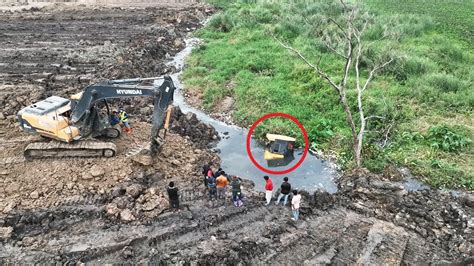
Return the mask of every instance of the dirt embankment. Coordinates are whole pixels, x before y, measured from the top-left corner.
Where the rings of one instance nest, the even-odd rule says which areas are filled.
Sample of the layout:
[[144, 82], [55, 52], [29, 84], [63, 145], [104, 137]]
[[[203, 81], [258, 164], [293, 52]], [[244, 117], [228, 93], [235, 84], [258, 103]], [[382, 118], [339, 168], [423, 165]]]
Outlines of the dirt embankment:
[[[203, 19], [213, 12], [211, 8], [200, 5], [190, 5], [185, 7], [180, 4], [180, 8], [160, 7], [152, 7], [139, 9], [90, 7], [68, 6], [34, 8], [21, 12], [3, 11], [0, 17], [0, 36], [2, 40], [0, 52], [0, 107], [0, 119], [10, 124], [14, 123], [14, 116], [19, 109], [40, 99], [53, 95], [67, 97], [80, 91], [89, 84], [106, 79], [159, 76], [174, 71], [164, 63], [185, 46], [184, 39], [188, 33], [199, 27]], [[137, 112], [151, 101], [139, 100], [138, 102], [128, 101], [130, 111]]]
[[[182, 263], [282, 263], [287, 264], [352, 263], [375, 264], [467, 263], [472, 262], [474, 215], [472, 195], [464, 195], [460, 198], [454, 198], [450, 194], [435, 192], [408, 192], [379, 177], [363, 172], [346, 175], [340, 182], [341, 191], [333, 195], [318, 192], [313, 195], [304, 194], [301, 220], [296, 223], [290, 220], [290, 211], [288, 207], [263, 205], [263, 196], [252, 191], [252, 184], [245, 184], [245, 206], [239, 208], [223, 201], [210, 203], [203, 191], [201, 178], [191, 172], [189, 176], [173, 178], [180, 188], [182, 211], [178, 213], [168, 212], [165, 199], [159, 198], [167, 181], [158, 174], [152, 175], [140, 174], [129, 178], [106, 192], [102, 202], [86, 202], [40, 210], [13, 213], [2, 219], [3, 228], [9, 228], [8, 236], [1, 245], [0, 262], [56, 262], [65, 263], [90, 262], [94, 263], [147, 262], [171, 264]], [[174, 152], [182, 146], [169, 146]], [[148, 202], [147, 196], [154, 198]]]

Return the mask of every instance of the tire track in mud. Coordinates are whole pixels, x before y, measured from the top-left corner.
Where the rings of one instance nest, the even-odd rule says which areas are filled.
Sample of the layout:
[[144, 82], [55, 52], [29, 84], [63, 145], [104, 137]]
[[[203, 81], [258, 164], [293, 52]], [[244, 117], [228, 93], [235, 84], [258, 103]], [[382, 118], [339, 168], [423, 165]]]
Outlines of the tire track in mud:
[[[207, 217], [199, 217], [199, 211], [196, 207], [189, 211], [197, 213], [189, 223], [181, 223], [181, 225], [169, 227], [173, 229], [161, 234], [150, 236], [140, 241], [136, 241], [132, 240], [128, 246], [135, 250], [143, 252], [151, 249], [157, 251], [161, 254], [173, 254], [173, 256], [180, 256], [184, 258], [189, 258], [198, 257], [200, 251], [202, 251], [201, 244], [210, 241], [214, 238], [221, 238], [216, 236], [223, 236], [227, 240], [229, 234], [243, 234], [250, 229], [245, 226], [249, 224], [261, 225], [261, 222], [266, 219], [266, 216], [269, 212], [268, 207], [264, 206], [260, 203], [251, 203], [245, 207], [239, 208], [231, 206], [227, 207], [223, 215], [219, 215], [219, 211]], [[105, 256], [97, 256], [92, 260], [81, 260], [84, 262], [98, 262], [103, 260], [112, 259], [115, 257], [121, 257], [122, 251], [117, 249], [115, 253], [101, 252]], [[163, 258], [154, 253], [146, 255], [152, 256], [151, 262], [164, 262]], [[166, 226], [166, 222], [160, 224], [161, 227]], [[215, 209], [220, 210], [222, 208], [215, 207]], [[174, 220], [168, 214], [169, 219]], [[166, 259], [170, 255], [165, 255]]]
[[26, 161], [24, 157], [22, 156], [13, 156], [15, 157], [11, 157], [1, 158], [0, 161], [0, 165], [16, 164], [20, 163], [24, 163]]
[[[176, 213], [166, 213], [146, 225], [123, 225], [119, 231], [106, 229], [96, 246], [87, 244], [87, 239], [93, 239], [94, 232], [84, 235], [73, 235], [70, 241], [63, 239], [62, 245], [68, 247], [58, 254], [64, 262], [93, 262], [113, 261], [119, 258], [124, 259], [124, 249], [132, 250], [133, 254], [151, 258], [151, 262], [160, 263], [168, 263], [179, 258], [188, 262], [205, 263], [221, 262], [232, 263], [245, 261], [251, 263], [286, 261], [290, 258], [294, 262], [314, 264], [319, 263], [338, 263], [347, 264], [364, 262], [369, 263], [371, 256], [377, 257], [377, 246], [383, 243], [388, 249], [383, 254], [391, 260], [386, 260], [387, 263], [400, 263], [408, 240], [406, 234], [388, 236], [371, 243], [371, 233], [377, 225], [345, 210], [331, 210], [323, 215], [306, 217], [299, 225], [289, 221], [289, 209], [281, 206], [265, 206], [261, 203], [249, 202], [244, 208], [226, 207], [215, 207], [204, 210], [194, 207], [189, 209], [192, 215], [191, 219], [175, 219], [183, 215]], [[207, 252], [221, 245], [229, 245], [233, 248], [214, 252]], [[184, 197], [196, 203], [197, 197]], [[76, 227], [85, 221], [76, 220]], [[120, 241], [110, 241], [110, 239], [124, 239]], [[124, 231], [135, 232], [122, 235]], [[95, 223], [93, 220], [86, 223]]]

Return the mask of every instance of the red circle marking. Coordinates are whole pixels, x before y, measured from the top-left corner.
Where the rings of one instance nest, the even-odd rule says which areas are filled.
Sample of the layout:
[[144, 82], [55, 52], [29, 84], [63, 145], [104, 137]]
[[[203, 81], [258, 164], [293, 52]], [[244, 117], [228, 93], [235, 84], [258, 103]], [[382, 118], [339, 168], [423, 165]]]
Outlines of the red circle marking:
[[[266, 173], [276, 175], [280, 175], [289, 173], [293, 171], [299, 167], [302, 163], [307, 155], [309, 147], [309, 142], [308, 135], [303, 125], [294, 117], [288, 114], [284, 113], [270, 113], [261, 117], [251, 126], [247, 135], [246, 142], [246, 150], [249, 157], [253, 164], [259, 169]], [[264, 120], [272, 117], [283, 117], [292, 120], [299, 127], [302, 132], [304, 137], [305, 145], [302, 157], [299, 160], [295, 165], [288, 169], [279, 171], [270, 170], [260, 165], [254, 158], [250, 148], [251, 138], [253, 132], [258, 124]]]

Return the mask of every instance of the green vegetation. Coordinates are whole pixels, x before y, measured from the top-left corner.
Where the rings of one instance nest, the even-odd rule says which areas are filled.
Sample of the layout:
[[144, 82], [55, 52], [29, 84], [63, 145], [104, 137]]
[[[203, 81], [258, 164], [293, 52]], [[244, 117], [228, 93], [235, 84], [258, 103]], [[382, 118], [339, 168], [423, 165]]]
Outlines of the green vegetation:
[[[440, 187], [474, 189], [474, 131], [473, 114], [474, 98], [473, 81], [474, 75], [473, 58], [474, 1], [428, 1], [368, 0], [363, 3], [375, 14], [378, 25], [370, 30], [366, 37], [376, 41], [383, 33], [383, 25], [391, 23], [401, 31], [404, 37], [400, 40], [397, 60], [386, 68], [373, 82], [364, 98], [366, 115], [384, 116], [385, 120], [375, 119], [369, 121], [364, 150], [364, 166], [379, 173], [389, 164], [409, 167], [420, 178], [433, 186]], [[268, 33], [275, 32], [315, 62], [321, 57], [321, 66], [336, 77], [340, 60], [314, 37], [318, 33], [310, 32], [304, 21], [309, 16], [317, 16], [321, 11], [321, 3], [307, 4], [281, 4], [230, 3], [226, 1], [213, 1], [224, 10], [210, 21], [208, 25], [196, 34], [206, 42], [194, 51], [183, 76], [187, 90], [202, 92], [204, 108], [211, 112], [226, 95], [236, 98], [234, 121], [243, 126], [249, 126], [261, 115], [271, 112], [283, 112], [293, 115], [303, 123], [309, 134], [312, 147], [337, 152], [342, 166], [351, 167], [350, 133], [336, 93], [306, 65], [283, 48]], [[290, 124], [276, 121], [263, 125], [269, 129], [291, 135], [296, 128]], [[373, 49], [382, 49], [389, 45], [382, 41]], [[350, 90], [348, 98], [355, 97], [355, 92]], [[372, 59], [368, 56], [362, 60], [368, 62]]]

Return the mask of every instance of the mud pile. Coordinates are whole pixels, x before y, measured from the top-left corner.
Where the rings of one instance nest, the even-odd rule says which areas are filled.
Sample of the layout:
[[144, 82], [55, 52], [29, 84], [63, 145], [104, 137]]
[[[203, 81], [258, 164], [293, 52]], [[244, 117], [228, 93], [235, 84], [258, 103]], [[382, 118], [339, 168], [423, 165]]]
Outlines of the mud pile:
[[208, 147], [210, 143], [220, 139], [218, 132], [211, 126], [207, 124], [200, 122], [194, 113], [188, 113], [184, 114], [179, 107], [174, 107], [172, 113], [172, 117], [171, 121], [173, 122], [170, 128], [173, 132], [184, 136], [188, 136], [193, 143], [202, 148], [204, 147]]
[[[80, 91], [89, 84], [108, 79], [159, 76], [174, 71], [164, 63], [185, 46], [184, 38], [192, 31], [199, 27], [201, 23], [213, 10], [204, 5], [191, 5], [176, 7], [152, 7], [135, 9], [94, 7], [86, 8], [79, 6], [57, 6], [29, 9], [16, 12], [4, 11], [0, 18], [2, 42], [0, 52], [0, 120], [6, 119], [11, 125], [14, 121], [14, 116], [21, 108], [46, 97], [56, 95], [68, 98], [71, 95]], [[130, 101], [125, 105], [134, 105], [132, 112], [138, 112], [140, 108], [152, 102], [137, 103]]]

